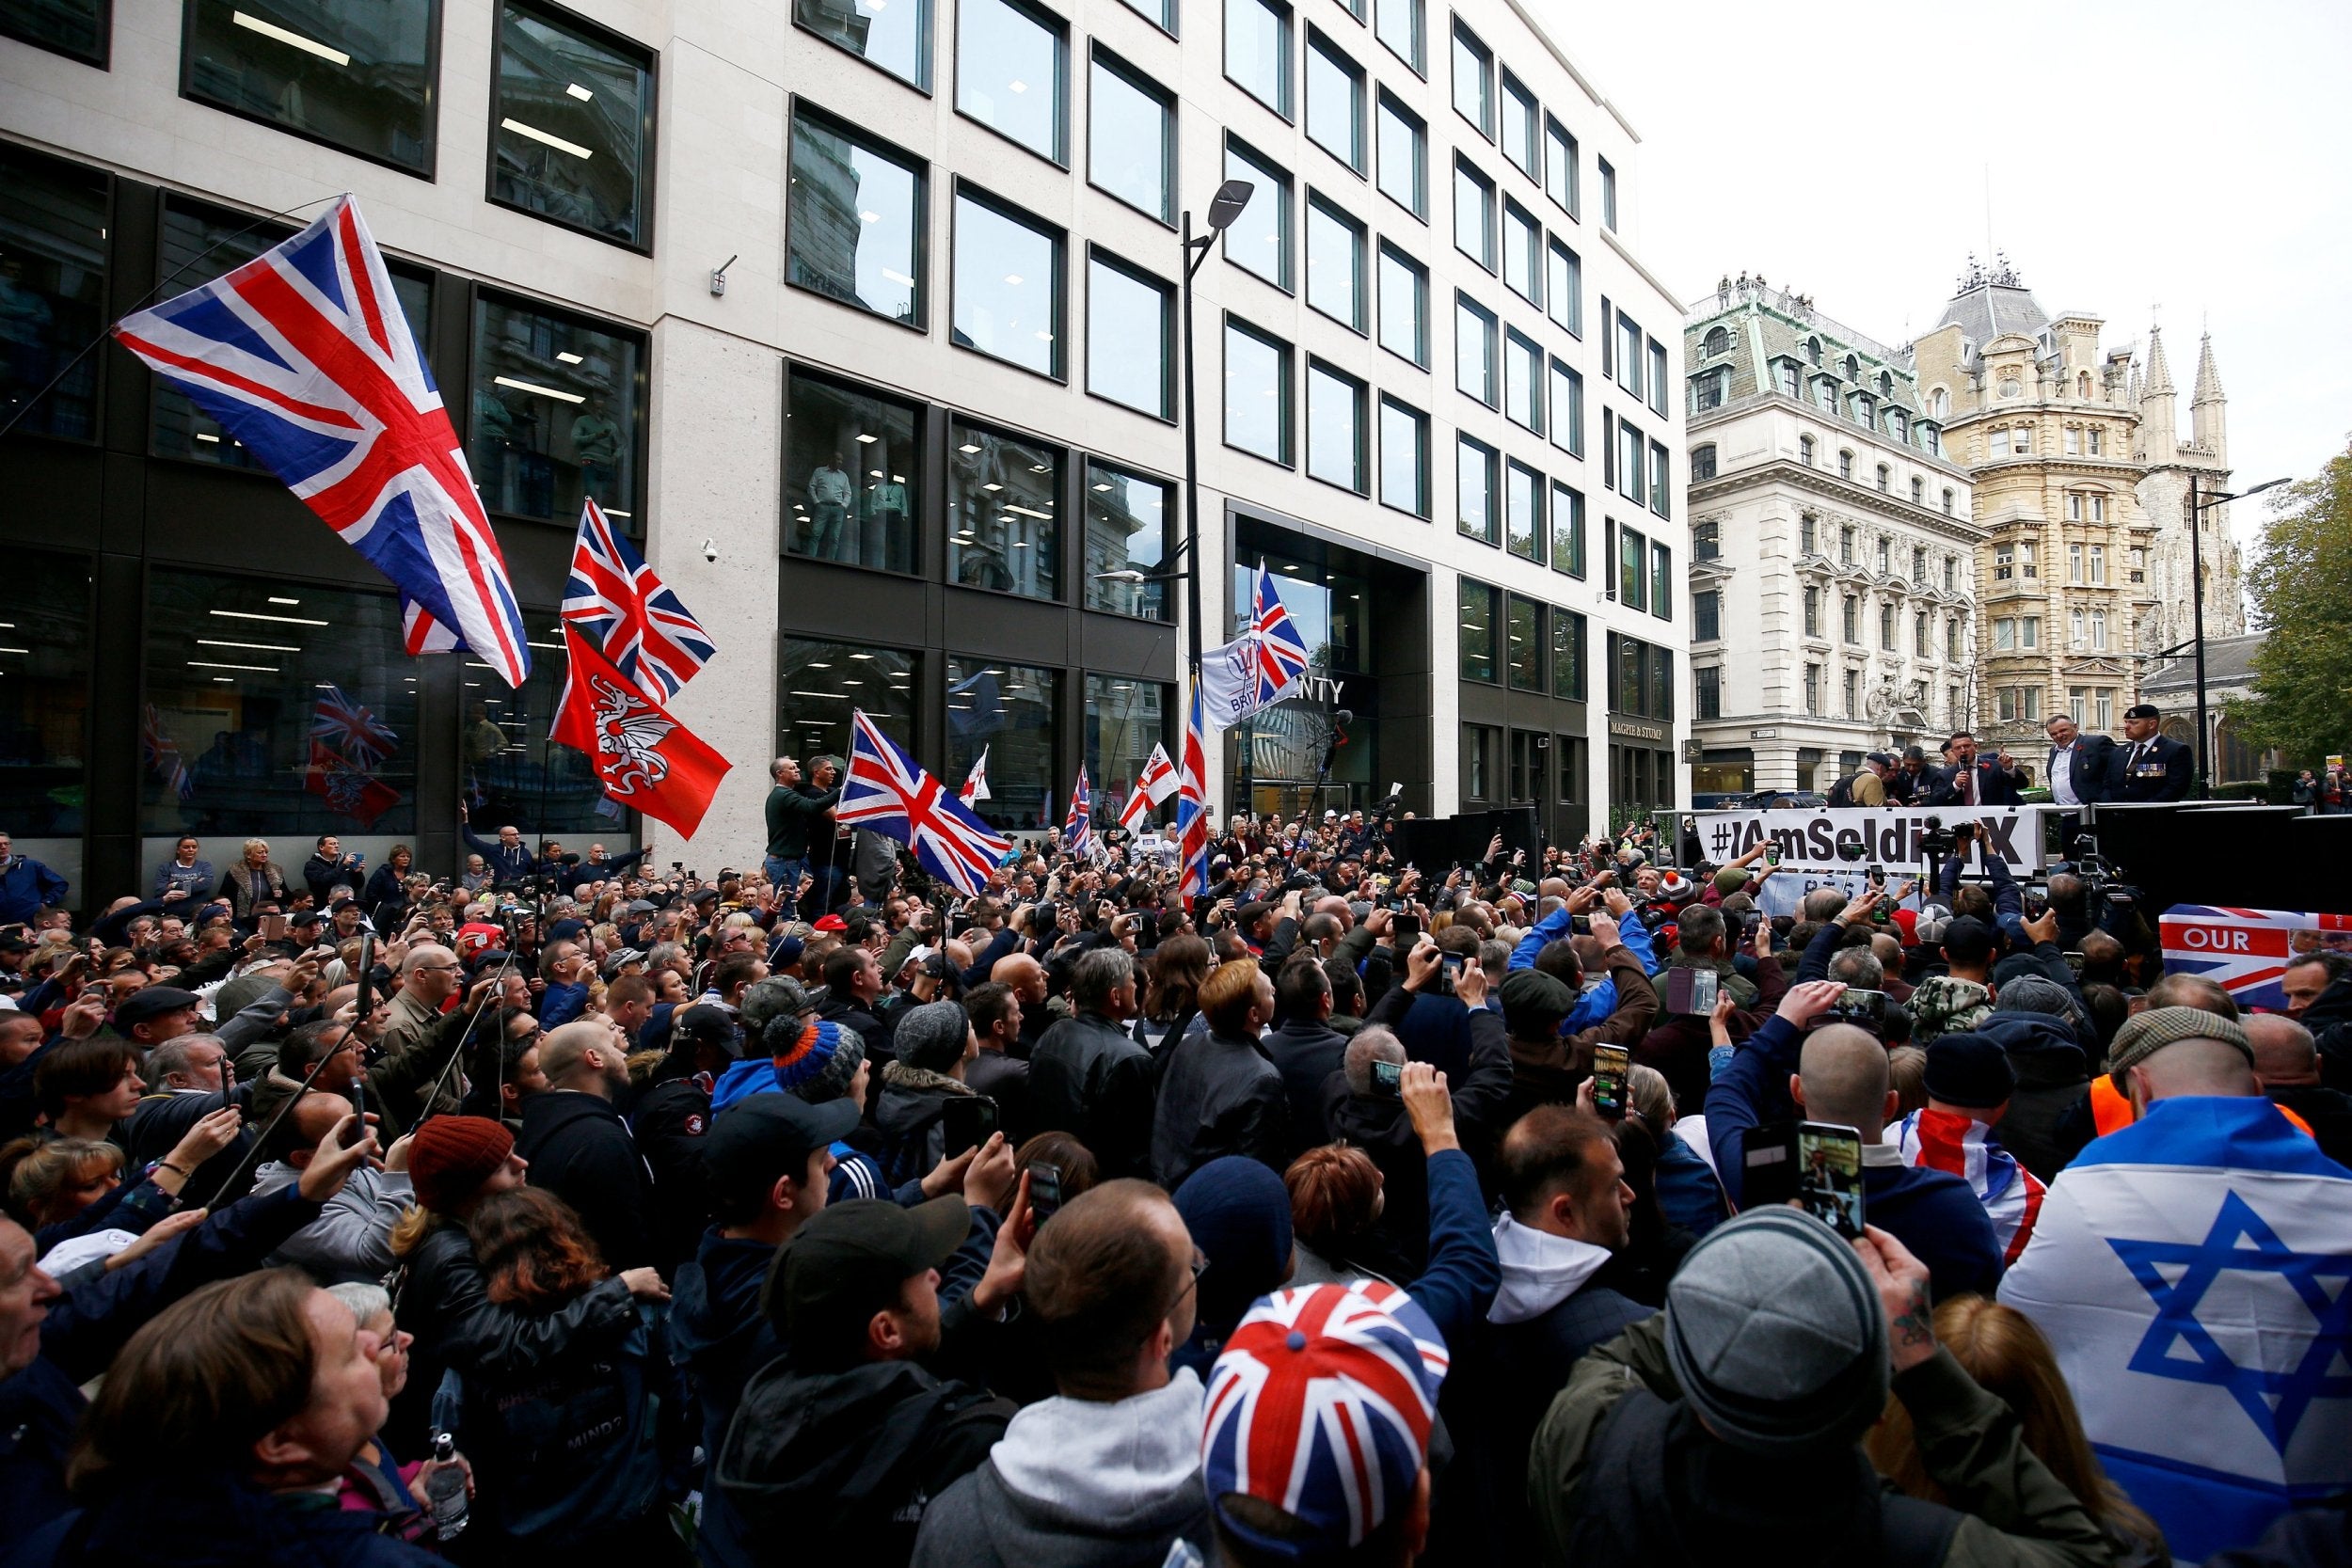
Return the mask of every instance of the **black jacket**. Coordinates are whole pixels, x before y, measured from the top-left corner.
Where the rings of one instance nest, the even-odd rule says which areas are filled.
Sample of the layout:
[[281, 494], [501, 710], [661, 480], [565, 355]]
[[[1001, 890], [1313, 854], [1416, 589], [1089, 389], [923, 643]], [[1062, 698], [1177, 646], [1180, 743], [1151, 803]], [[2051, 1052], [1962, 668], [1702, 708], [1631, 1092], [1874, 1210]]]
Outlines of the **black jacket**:
[[867, 1059], [875, 1064], [876, 1072], [892, 1058], [891, 1037], [893, 1032], [875, 1013], [859, 1006], [850, 998], [832, 999], [818, 1011], [820, 1020], [830, 1022], [858, 1034], [865, 1045]]
[[999, 1109], [999, 1124], [1009, 1142], [1017, 1147], [1025, 1141], [1034, 1130], [1030, 1105], [1030, 1062], [986, 1047], [965, 1065], [965, 1082], [976, 1093], [996, 1100]]
[[1262, 1044], [1281, 1075], [1288, 1110], [1289, 1132], [1285, 1148], [1286, 1156], [1295, 1157], [1305, 1149], [1329, 1141], [1330, 1133], [1324, 1121], [1324, 1086], [1332, 1074], [1341, 1070], [1348, 1037], [1318, 1022], [1293, 1019], [1269, 1034]]
[[[2004, 772], [1993, 759], [1979, 757], [1974, 766], [1977, 773], [1977, 805], [2013, 805], [2023, 803], [2020, 789], [2022, 775]], [[1960, 804], [1963, 800], [1960, 779], [1961, 769], [1956, 766], [1936, 771], [1936, 782], [1927, 803], [1939, 806]]]
[[630, 1131], [652, 1176], [655, 1261], [667, 1279], [682, 1260], [691, 1256], [711, 1217], [703, 1148], [710, 1118], [709, 1082], [700, 1075], [681, 1075], [660, 1080], [641, 1094], [628, 1117]]
[[[669, 1340], [675, 1359], [688, 1379], [689, 1396], [702, 1415], [701, 1439], [706, 1467], [714, 1465], [751, 1376], [784, 1353], [782, 1338], [758, 1306], [762, 1286], [776, 1248], [759, 1241], [727, 1238], [714, 1228], [704, 1233], [697, 1254], [677, 1270], [669, 1323]], [[707, 1484], [697, 1543], [703, 1562], [723, 1565], [750, 1560], [742, 1523], [723, 1491]]]
[[803, 1372], [787, 1358], [772, 1362], [751, 1379], [709, 1481], [740, 1516], [750, 1538], [771, 1544], [757, 1560], [853, 1563], [868, 1568], [905, 1568], [925, 1508], [952, 1482], [981, 1465], [1015, 1413], [1012, 1404], [969, 1384], [945, 1383], [911, 1361], [865, 1364], [842, 1371]]
[[2017, 1073], [2018, 1083], [1998, 1129], [1999, 1141], [2026, 1168], [2046, 1183], [2081, 1149], [2083, 1140], [2074, 1130], [2076, 1109], [2090, 1096], [2089, 1057], [2066, 1019], [2046, 1014], [1994, 1012], [1974, 1030], [2001, 1043]]
[[1167, 1057], [1151, 1138], [1151, 1175], [1161, 1186], [1173, 1193], [1193, 1171], [1219, 1157], [1237, 1155], [1258, 1159], [1280, 1174], [1286, 1167], [1289, 1142], [1288, 1107], [1283, 1079], [1259, 1038], [1234, 1038], [1213, 1032], [1178, 1040]]
[[2130, 802], [2181, 800], [2189, 794], [2195, 772], [2194, 754], [2185, 743], [2158, 735], [2139, 747], [2128, 742], [2116, 748], [2114, 800]]
[[366, 882], [359, 872], [345, 864], [346, 857], [330, 860], [315, 852], [305, 862], [301, 875], [312, 897], [314, 906], [323, 911], [326, 910], [330, 889], [339, 883], [352, 886], [356, 895]]
[[[2078, 735], [2070, 758], [2070, 775], [2075, 799], [2085, 803], [2098, 803], [2113, 798], [2118, 750], [2110, 737], [2098, 735]], [[2054, 746], [2045, 756], [2045, 780], [2054, 778], [2058, 751]]]
[[616, 1273], [658, 1262], [654, 1233], [655, 1196], [650, 1173], [623, 1116], [610, 1102], [586, 1092], [550, 1091], [525, 1099], [516, 1152], [530, 1164], [530, 1184], [555, 1193], [578, 1212], [610, 1267]]
[[1068, 1132], [1095, 1154], [1103, 1178], [1147, 1176], [1150, 1170], [1154, 1111], [1152, 1057], [1119, 1024], [1099, 1014], [1079, 1012], [1050, 1026], [1030, 1059], [1030, 1105], [1033, 1130]]

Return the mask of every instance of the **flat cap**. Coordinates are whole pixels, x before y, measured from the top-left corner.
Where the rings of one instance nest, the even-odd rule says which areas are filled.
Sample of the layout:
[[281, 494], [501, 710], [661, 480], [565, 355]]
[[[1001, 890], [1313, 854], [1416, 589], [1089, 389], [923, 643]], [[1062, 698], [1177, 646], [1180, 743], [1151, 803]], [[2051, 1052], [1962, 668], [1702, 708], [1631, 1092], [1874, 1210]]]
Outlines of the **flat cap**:
[[2111, 1083], [2119, 1093], [2125, 1092], [2125, 1071], [2167, 1046], [2192, 1039], [2212, 1039], [2234, 1047], [2251, 1067], [2255, 1055], [2244, 1029], [2234, 1021], [2197, 1007], [2174, 1006], [2150, 1009], [2131, 1017], [2119, 1030], [2110, 1048], [2108, 1065]]

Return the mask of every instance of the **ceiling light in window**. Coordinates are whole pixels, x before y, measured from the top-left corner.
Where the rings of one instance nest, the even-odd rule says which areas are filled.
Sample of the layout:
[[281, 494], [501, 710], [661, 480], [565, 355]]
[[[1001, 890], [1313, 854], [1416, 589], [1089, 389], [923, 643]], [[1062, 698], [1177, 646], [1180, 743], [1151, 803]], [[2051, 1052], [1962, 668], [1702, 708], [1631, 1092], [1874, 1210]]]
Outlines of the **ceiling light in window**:
[[604, 514], [609, 517], [614, 517], [626, 519], [632, 519], [634, 515], [631, 512], [607, 508]]
[[221, 439], [218, 436], [207, 433], [199, 432], [195, 436], [198, 441], [213, 444], [218, 444]]
[[204, 646], [234, 648], [249, 650], [299, 653], [303, 650], [296, 646], [199, 638], [195, 640], [198, 645]]
[[1114, 488], [1109, 483], [1098, 483], [1091, 487], [1096, 492], [1108, 492]]
[[188, 667], [195, 668], [222, 669], [274, 673], [279, 673], [278, 667], [199, 660], [186, 661]]
[[1014, 80], [1008, 84], [1009, 90], [1015, 94], [1026, 93], [1027, 86], [1025, 82]]
[[984, 492], [991, 493], [1001, 491], [1004, 487], [1000, 483], [992, 482], [983, 484], [981, 488]]
[[351, 56], [347, 53], [335, 49], [301, 34], [261, 19], [241, 10], [232, 11], [231, 24], [331, 62], [340, 67], [348, 67]]
[[567, 365], [577, 365], [583, 362], [583, 356], [571, 351], [558, 351], [555, 356], [559, 362]]
[[300, 600], [296, 597], [271, 595], [266, 601], [273, 604], [292, 606], [300, 604]]
[[320, 626], [327, 626], [332, 623], [322, 619], [215, 609], [209, 611], [211, 615], [226, 618]]
[[1020, 275], [1006, 275], [1004, 281], [1009, 285], [1015, 286], [1021, 286], [1024, 280]]
[[854, 660], [871, 660], [875, 656], [870, 653], [862, 652], [853, 654], [850, 657]]
[[567, 94], [577, 100], [584, 103], [594, 100], [593, 90], [576, 82], [567, 84], [566, 90]]
[[861, 444], [872, 444], [878, 441], [879, 437], [871, 434], [861, 434], [855, 439]]
[[914, 281], [911, 277], [893, 269], [883, 268], [880, 274], [885, 280], [910, 290], [915, 286]]
[[965, 454], [976, 454], [983, 451], [979, 445], [966, 443], [959, 446], [959, 451]]
[[592, 157], [591, 150], [507, 116], [500, 121], [501, 128], [586, 161]]
[[494, 384], [525, 392], [550, 398], [572, 404], [581, 404], [587, 400], [582, 395], [501, 375], [493, 377]]
[[869, 210], [861, 210], [860, 216], [862, 221], [868, 224], [877, 223], [882, 220], [880, 214]]

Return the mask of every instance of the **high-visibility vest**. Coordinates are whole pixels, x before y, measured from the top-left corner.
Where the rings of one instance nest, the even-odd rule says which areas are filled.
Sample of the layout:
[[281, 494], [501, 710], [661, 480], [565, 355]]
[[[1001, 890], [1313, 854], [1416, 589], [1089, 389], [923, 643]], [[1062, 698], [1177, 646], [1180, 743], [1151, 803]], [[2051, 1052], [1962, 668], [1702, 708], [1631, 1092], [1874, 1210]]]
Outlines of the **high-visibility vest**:
[[[2090, 1080], [2090, 1096], [2097, 1134], [2103, 1136], [2132, 1124], [2137, 1118], [2129, 1098], [2116, 1091], [2109, 1075], [2103, 1073]], [[2307, 1136], [2316, 1137], [2307, 1120], [2290, 1109], [2274, 1101], [2274, 1108]]]

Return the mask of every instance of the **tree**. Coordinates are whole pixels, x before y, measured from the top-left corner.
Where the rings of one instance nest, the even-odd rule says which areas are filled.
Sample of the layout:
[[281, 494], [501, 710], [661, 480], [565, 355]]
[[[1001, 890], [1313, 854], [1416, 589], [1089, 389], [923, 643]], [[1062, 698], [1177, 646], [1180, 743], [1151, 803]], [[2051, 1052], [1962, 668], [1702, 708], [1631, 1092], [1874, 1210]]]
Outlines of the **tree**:
[[2252, 697], [2229, 706], [2257, 743], [2283, 750], [2291, 765], [2315, 767], [2327, 754], [2352, 752], [2352, 448], [2330, 460], [2318, 477], [2292, 485], [2265, 530], [2261, 552], [2249, 574], [2251, 597], [2266, 631], [2253, 664]]

